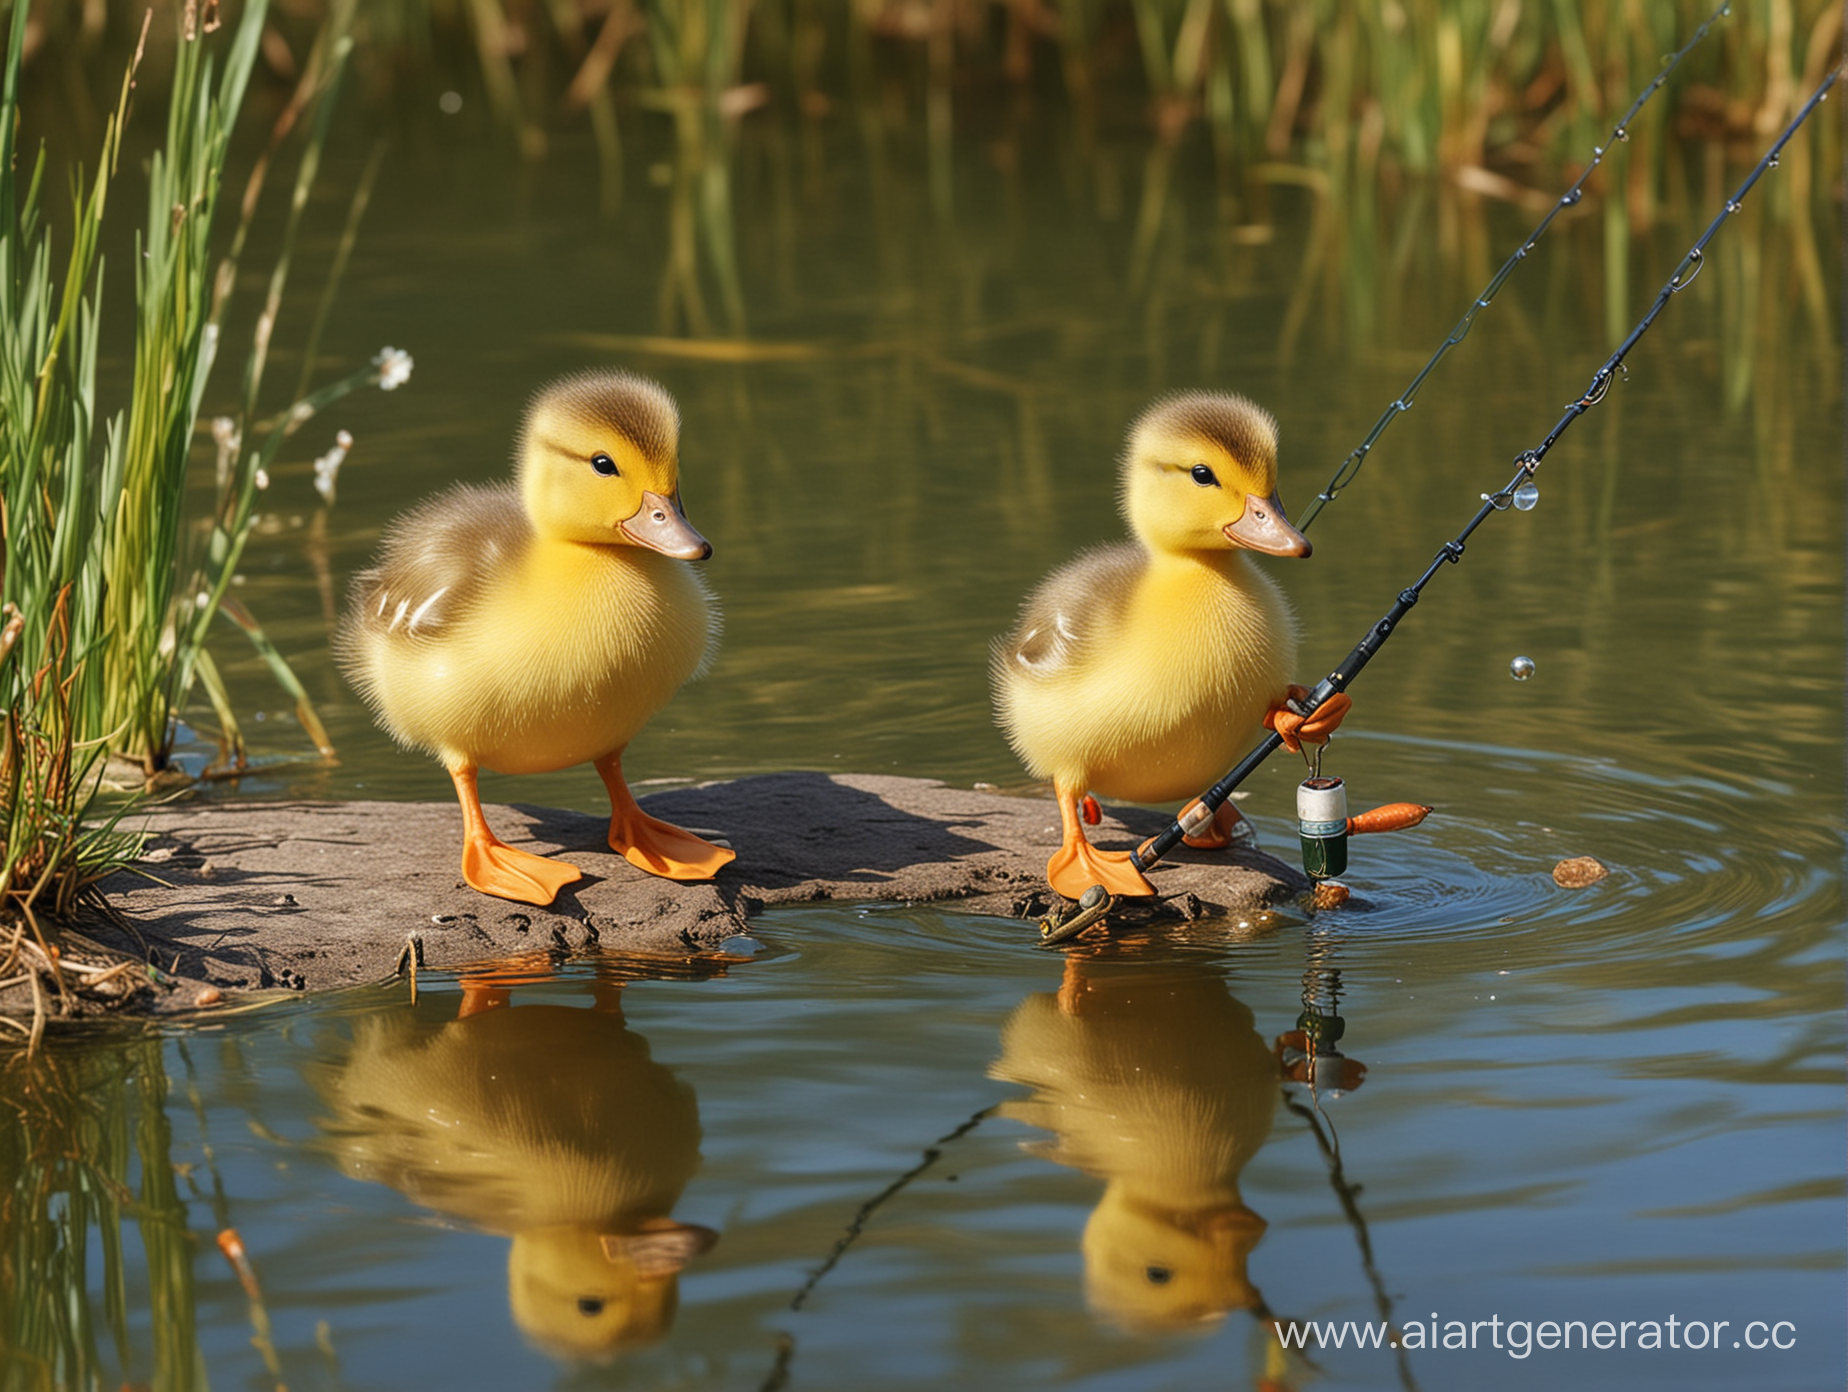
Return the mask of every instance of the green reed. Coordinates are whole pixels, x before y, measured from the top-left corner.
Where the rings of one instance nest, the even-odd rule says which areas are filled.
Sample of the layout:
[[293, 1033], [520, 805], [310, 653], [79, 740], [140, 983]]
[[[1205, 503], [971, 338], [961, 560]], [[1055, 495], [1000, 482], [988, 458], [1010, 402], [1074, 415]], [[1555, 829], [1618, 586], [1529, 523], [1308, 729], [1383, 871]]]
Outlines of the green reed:
[[261, 37], [265, 4], [246, 6], [220, 71], [201, 34], [183, 35], [176, 48], [165, 145], [154, 153], [148, 168], [148, 222], [138, 243], [134, 382], [123, 437], [122, 481], [124, 505], [114, 508], [102, 565], [109, 578], [105, 615], [115, 657], [106, 686], [104, 725], [119, 752], [154, 772], [168, 746], [167, 722], [181, 671], [173, 625], [187, 472], [201, 401], [218, 349], [217, 326], [209, 324], [214, 272], [212, 239], [227, 147]]
[[[27, 911], [40, 901], [66, 916], [83, 888], [133, 850], [131, 840], [87, 819], [105, 754], [150, 779], [168, 763], [179, 711], [201, 683], [240, 762], [243, 742], [206, 642], [221, 608], [270, 667], [323, 755], [329, 744], [302, 686], [253, 616], [226, 597], [253, 526], [256, 501], [283, 444], [329, 402], [364, 384], [396, 385], [408, 371], [408, 359], [392, 354], [311, 391], [313, 353], [356, 221], [357, 208], [310, 334], [309, 361], [291, 404], [265, 417], [259, 413], [262, 384], [297, 240], [349, 56], [355, 0], [332, 4], [299, 82], [250, 178], [229, 252], [217, 251], [215, 230], [232, 135], [269, 18], [263, 0], [253, 0], [221, 35], [209, 7], [177, 6], [164, 138], [146, 162], [147, 219], [136, 240], [133, 372], [125, 403], [107, 411], [97, 388], [98, 325], [104, 300], [103, 233], [148, 36], [147, 20], [106, 128], [95, 173], [73, 172], [68, 248], [60, 273], [43, 201], [49, 163], [42, 151], [23, 176], [15, 156], [27, 7], [13, 6], [0, 102], [4, 163], [0, 170], [0, 526], [6, 546], [0, 580], [0, 903]], [[217, 495], [208, 517], [193, 517], [187, 503], [201, 420], [243, 247], [270, 165], [297, 126], [305, 128], [284, 238], [244, 363], [238, 412], [213, 424], [220, 449]]]
[[102, 716], [101, 651], [108, 624], [101, 558], [105, 518], [121, 504], [122, 440], [118, 420], [97, 434], [96, 366], [102, 269], [98, 243], [131, 92], [132, 68], [107, 128], [98, 167], [86, 187], [81, 170], [72, 179], [74, 230], [61, 284], [54, 277], [52, 244], [39, 218], [47, 162], [41, 153], [22, 189], [13, 147], [26, 10], [18, 4], [11, 15], [0, 116], [0, 383], [0, 533], [4, 533], [4, 632], [0, 639], [0, 836], [0, 904], [30, 907], [47, 890], [55, 906], [66, 909], [86, 878], [108, 866], [117, 849], [110, 839], [84, 831], [82, 820]]

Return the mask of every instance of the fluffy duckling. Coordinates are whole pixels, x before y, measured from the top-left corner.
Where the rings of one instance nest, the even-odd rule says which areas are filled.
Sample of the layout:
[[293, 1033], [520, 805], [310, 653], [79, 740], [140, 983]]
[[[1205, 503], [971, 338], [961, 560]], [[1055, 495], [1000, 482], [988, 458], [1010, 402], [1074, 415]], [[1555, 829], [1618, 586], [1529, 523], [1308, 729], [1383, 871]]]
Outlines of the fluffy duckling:
[[[1048, 863], [1048, 880], [1071, 899], [1098, 883], [1115, 895], [1151, 895], [1153, 888], [1125, 854], [1100, 852], [1087, 844], [1077, 807], [1088, 790], [1139, 803], [1185, 799], [1211, 784], [1241, 755], [1261, 725], [1278, 730], [1290, 748], [1329, 737], [1351, 703], [1344, 695], [1329, 699], [1306, 721], [1284, 703], [1307, 692], [1287, 681], [1295, 659], [1295, 622], [1277, 585], [1247, 562], [1245, 551], [1307, 557], [1311, 544], [1289, 522], [1277, 495], [1277, 424], [1267, 412], [1237, 394], [1191, 392], [1159, 400], [1133, 424], [1121, 465], [1120, 505], [1133, 539], [1088, 551], [1050, 575], [1026, 601], [1017, 628], [995, 646], [992, 670], [998, 719], [1030, 773], [1053, 782], [1063, 826], [1062, 845]], [[1189, 845], [1228, 845], [1239, 815], [1229, 802]]]
[[712, 548], [686, 520], [678, 492], [678, 412], [668, 392], [650, 380], [613, 370], [566, 377], [538, 394], [527, 412], [518, 446], [516, 483], [485, 487], [462, 485], [421, 504], [387, 529], [377, 566], [358, 575], [336, 648], [345, 673], [395, 740], [440, 758], [452, 777], [464, 816], [463, 876], [471, 886], [491, 895], [542, 905], [582, 874], [576, 867], [506, 846], [486, 827], [477, 790], [477, 769], [529, 774], [593, 762], [612, 799], [609, 845], [644, 871], [678, 880], [708, 879], [734, 854], [642, 812], [622, 777], [621, 753], [652, 714], [708, 663], [719, 631], [714, 600], [697, 572], [680, 562], [706, 559]]

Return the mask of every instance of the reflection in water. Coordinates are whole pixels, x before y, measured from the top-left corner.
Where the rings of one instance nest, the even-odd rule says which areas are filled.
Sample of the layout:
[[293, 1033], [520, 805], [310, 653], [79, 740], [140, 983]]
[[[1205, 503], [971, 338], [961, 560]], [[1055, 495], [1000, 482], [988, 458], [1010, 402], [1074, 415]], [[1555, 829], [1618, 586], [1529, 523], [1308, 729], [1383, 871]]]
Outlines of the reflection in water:
[[1246, 1266], [1267, 1225], [1240, 1198], [1238, 1177], [1270, 1133], [1279, 1093], [1277, 1059], [1255, 1028], [1252, 1014], [1215, 974], [1069, 954], [1060, 990], [1028, 997], [1008, 1019], [992, 1076], [1032, 1087], [1032, 1096], [1004, 1104], [1001, 1113], [1048, 1131], [1053, 1138], [1032, 1147], [1047, 1159], [1105, 1179], [1106, 1185], [1082, 1236], [1087, 1294], [1093, 1308], [1132, 1330], [1155, 1332], [1201, 1326], [1239, 1308], [1268, 1313]]
[[590, 1009], [546, 1004], [513, 1005], [507, 977], [466, 977], [460, 1018], [440, 1019], [429, 996], [421, 1006], [359, 1019], [348, 1055], [315, 1080], [332, 1113], [320, 1122], [342, 1168], [353, 1177], [388, 1184], [420, 1204], [511, 1239], [507, 1291], [513, 1317], [527, 1337], [555, 1356], [594, 1358], [653, 1343], [668, 1332], [677, 1309], [679, 1271], [718, 1239], [712, 1230], [675, 1221], [670, 1213], [700, 1162], [700, 1127], [693, 1089], [652, 1058], [645, 1038], [626, 1027], [618, 980], [599, 980]]
[[[161, 1042], [149, 1034], [116, 1047], [83, 1047], [10, 1054], [0, 1066], [0, 1317], [0, 1388], [64, 1388], [144, 1385], [187, 1390], [207, 1386], [197, 1329], [194, 1257], [165, 1104], [169, 1086]], [[145, 1306], [133, 1309], [119, 1293], [139, 1291]]]
[[[1250, 1310], [1265, 1330], [1263, 1388], [1294, 1386], [1306, 1372], [1299, 1352], [1310, 1327], [1277, 1319], [1250, 1278], [1249, 1261], [1268, 1225], [1242, 1201], [1239, 1176], [1269, 1137], [1279, 1100], [1308, 1125], [1329, 1167], [1331, 1186], [1353, 1230], [1381, 1321], [1394, 1324], [1394, 1308], [1374, 1262], [1368, 1229], [1321, 1103], [1362, 1086], [1368, 1069], [1336, 1047], [1345, 1032], [1335, 939], [1312, 929], [1297, 1026], [1267, 1045], [1249, 1008], [1233, 996], [1221, 975], [1196, 965], [1067, 955], [1061, 988], [1025, 999], [1003, 1027], [1001, 1055], [990, 1075], [1033, 1088], [1031, 1097], [1001, 1104], [1000, 1113], [1052, 1133], [1028, 1148], [1047, 1159], [1104, 1179], [1105, 1188], [1082, 1235], [1087, 1297], [1092, 1308], [1133, 1333], [1160, 1334], [1214, 1326], [1232, 1309]], [[1401, 1349], [1394, 1356], [1401, 1385], [1416, 1388]]]
[[[1286, 1085], [1283, 1105], [1307, 1124], [1327, 1167], [1330, 1186], [1354, 1234], [1363, 1271], [1372, 1290], [1375, 1310], [1382, 1324], [1397, 1329], [1393, 1298], [1376, 1264], [1369, 1227], [1359, 1204], [1360, 1186], [1347, 1178], [1338, 1135], [1320, 1103], [1359, 1088], [1367, 1077], [1367, 1066], [1339, 1050], [1348, 1024], [1340, 1012], [1342, 988], [1338, 937], [1317, 924], [1308, 930], [1308, 960], [1302, 976], [1302, 1010], [1293, 1029], [1276, 1039], [1277, 1056], [1285, 1082], [1303, 1087], [1307, 1100]], [[1392, 1343], [1398, 1379], [1407, 1392], [1418, 1392], [1403, 1343]]]
[[1367, 1066], [1341, 1052], [1339, 1045], [1345, 1034], [1346, 1022], [1340, 1013], [1342, 990], [1340, 967], [1336, 964], [1337, 942], [1331, 935], [1311, 929], [1308, 946], [1309, 960], [1302, 977], [1302, 1010], [1293, 1029], [1278, 1037], [1277, 1050], [1284, 1080], [1307, 1087], [1313, 1107], [1322, 1096], [1336, 1097], [1359, 1088], [1366, 1078]]

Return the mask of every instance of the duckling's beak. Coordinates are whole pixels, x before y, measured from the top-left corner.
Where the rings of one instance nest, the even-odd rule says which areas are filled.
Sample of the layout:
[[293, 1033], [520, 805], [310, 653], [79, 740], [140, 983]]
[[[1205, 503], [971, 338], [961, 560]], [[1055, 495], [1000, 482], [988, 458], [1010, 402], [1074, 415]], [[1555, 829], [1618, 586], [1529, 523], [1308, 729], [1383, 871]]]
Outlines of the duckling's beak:
[[1308, 539], [1289, 522], [1277, 492], [1273, 492], [1267, 499], [1247, 494], [1243, 513], [1238, 520], [1223, 527], [1224, 534], [1233, 545], [1277, 556], [1308, 557], [1313, 551]]
[[666, 497], [651, 491], [644, 491], [641, 504], [636, 513], [620, 524], [620, 530], [630, 541], [676, 559], [704, 560], [712, 554], [711, 544], [691, 526], [682, 510], [678, 494]]

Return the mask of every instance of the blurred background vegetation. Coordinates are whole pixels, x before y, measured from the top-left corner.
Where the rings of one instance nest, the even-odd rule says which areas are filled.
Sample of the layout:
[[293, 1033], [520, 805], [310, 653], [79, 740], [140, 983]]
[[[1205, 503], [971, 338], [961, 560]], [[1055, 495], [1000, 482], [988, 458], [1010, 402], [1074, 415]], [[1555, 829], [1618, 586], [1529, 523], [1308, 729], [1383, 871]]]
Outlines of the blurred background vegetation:
[[[391, 104], [452, 90], [485, 103], [522, 150], [537, 158], [560, 127], [587, 122], [613, 148], [634, 113], [698, 110], [732, 122], [759, 110], [795, 118], [918, 118], [935, 136], [1048, 114], [1072, 121], [1080, 137], [1129, 121], [1170, 142], [1198, 128], [1228, 169], [1259, 176], [1265, 161], [1297, 159], [1389, 179], [1581, 158], [1599, 123], [1617, 114], [1714, 8], [1699, 2], [1511, 0], [692, 0], [276, 0], [263, 31], [262, 58], [279, 79], [292, 83], [331, 13], [350, 9], [358, 72], [375, 100]], [[1830, 0], [1741, 0], [1673, 84], [1671, 100], [1632, 136], [1760, 139], [1773, 132], [1839, 57], [1842, 13]], [[138, 0], [74, 0], [33, 5], [26, 52], [76, 124], [101, 130], [124, 51], [134, 46], [148, 6]], [[220, 0], [159, 0], [151, 52], [174, 43], [174, 15], [187, 7], [216, 18]], [[1640, 159], [1632, 212], [1643, 216], [1667, 171]], [[158, 86], [171, 66], [155, 57], [146, 76]], [[227, 19], [243, 8], [221, 1]]]
[[[1278, 184], [1308, 185], [1341, 212], [1342, 227], [1317, 225], [1319, 242], [1382, 241], [1385, 211], [1432, 183], [1543, 209], [1671, 54], [1715, 8], [1705, 0], [1383, 0], [656, 0], [277, 0], [263, 31], [261, 57], [278, 88], [295, 83], [331, 24], [352, 31], [357, 84], [371, 113], [440, 108], [494, 124], [507, 143], [533, 161], [589, 132], [609, 215], [639, 180], [670, 183], [679, 230], [662, 297], [670, 326], [700, 334], [745, 330], [731, 187], [739, 135], [767, 129], [813, 156], [816, 131], [838, 122], [857, 126], [869, 159], [916, 151], [927, 164], [935, 215], [953, 217], [958, 159], [1030, 160], [1035, 130], [1058, 129], [1062, 177], [1104, 201], [1135, 200], [1135, 274], [1145, 276], [1163, 230], [1177, 160], [1209, 160], [1216, 171], [1221, 225], [1257, 237]], [[1843, 8], [1831, 0], [1740, 0], [1637, 119], [1613, 186], [1594, 185], [1613, 263], [1668, 210], [1706, 194], [1677, 150], [1762, 146], [1839, 59]], [[128, 0], [37, 5], [27, 41], [39, 82], [83, 147], [93, 146], [145, 6]], [[1797, 203], [1839, 194], [1840, 121], [1830, 121], [1818, 150], [1822, 178], [1806, 167], [1789, 171]], [[677, 155], [667, 171], [627, 155], [669, 129]], [[1143, 145], [1141, 180], [1125, 180], [1114, 155], [1125, 138]], [[156, 52], [175, 26], [157, 23], [146, 80], [158, 84], [170, 67]]]

